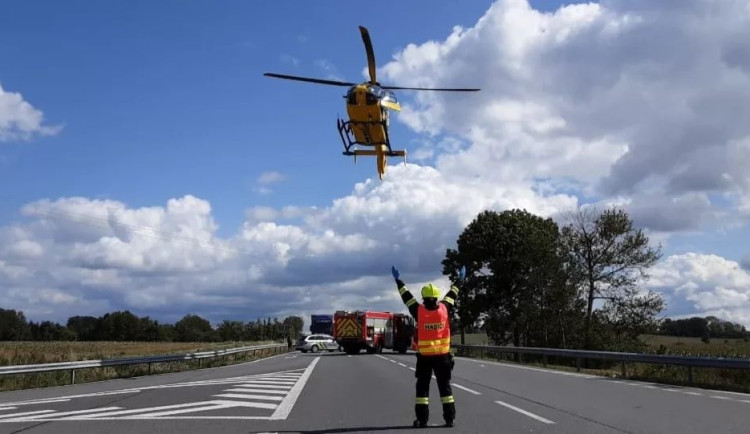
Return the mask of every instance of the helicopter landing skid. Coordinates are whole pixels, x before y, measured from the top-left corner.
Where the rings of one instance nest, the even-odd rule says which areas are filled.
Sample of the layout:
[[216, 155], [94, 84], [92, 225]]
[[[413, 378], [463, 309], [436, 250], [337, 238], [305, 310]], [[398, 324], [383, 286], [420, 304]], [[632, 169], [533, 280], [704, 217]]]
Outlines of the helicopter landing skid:
[[[343, 155], [352, 156], [354, 157], [354, 162], [356, 165], [357, 156], [377, 156], [380, 154], [378, 151], [370, 150], [355, 150], [353, 151], [349, 151], [343, 152]], [[387, 151], [382, 154], [389, 157], [404, 157], [404, 164], [406, 161], [406, 151]]]
[[[384, 121], [377, 122], [373, 121], [369, 122], [357, 121], [344, 121], [340, 119], [337, 119], [337, 127], [345, 149], [344, 155], [354, 155], [354, 152], [361, 152], [359, 151], [352, 151], [352, 147], [356, 145], [371, 147], [375, 146], [384, 145], [388, 148], [386, 155], [391, 156], [406, 156], [402, 154], [406, 151], [393, 151], [391, 147], [387, 126]], [[352, 124], [378, 124], [382, 125], [385, 135], [385, 142], [359, 142], [353, 139], [352, 134]], [[369, 154], [359, 153], [359, 155], [378, 155], [376, 154]], [[376, 151], [367, 151], [371, 153]]]

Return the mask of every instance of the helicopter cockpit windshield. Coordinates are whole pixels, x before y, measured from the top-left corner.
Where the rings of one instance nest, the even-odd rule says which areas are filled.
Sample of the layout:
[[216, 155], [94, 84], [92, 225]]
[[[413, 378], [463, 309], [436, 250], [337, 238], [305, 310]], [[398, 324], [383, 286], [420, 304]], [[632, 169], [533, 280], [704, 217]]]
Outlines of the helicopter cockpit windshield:
[[400, 105], [394, 94], [392, 92], [385, 90], [381, 90], [380, 104], [384, 107], [393, 110], [400, 111]]

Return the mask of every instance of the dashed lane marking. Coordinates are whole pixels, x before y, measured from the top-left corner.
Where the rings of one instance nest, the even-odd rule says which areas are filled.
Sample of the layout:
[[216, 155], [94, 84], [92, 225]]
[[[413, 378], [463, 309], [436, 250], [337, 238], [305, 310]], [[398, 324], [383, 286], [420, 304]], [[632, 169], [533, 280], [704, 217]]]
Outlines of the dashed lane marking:
[[[459, 389], [463, 390], [476, 395], [481, 395], [481, 393], [472, 389], [466, 387], [458, 384], [452, 383], [450, 385]], [[388, 358], [381, 356], [377, 356], [381, 358], [388, 361], [395, 362], [399, 365], [403, 367], [407, 368], [413, 371], [417, 371], [414, 367], [410, 367], [404, 364]], [[431, 379], [435, 379], [437, 378], [433, 375], [432, 375]]]
[[530, 412], [501, 401], [494, 401], [498, 404], [522, 414], [544, 423], [549, 424], [554, 424], [555, 422], [542, 417]]
[[455, 387], [473, 394], [476, 395], [481, 395], [481, 393], [477, 391], [471, 389], [464, 386], [458, 385], [460, 384], [451, 383], [451, 386]]

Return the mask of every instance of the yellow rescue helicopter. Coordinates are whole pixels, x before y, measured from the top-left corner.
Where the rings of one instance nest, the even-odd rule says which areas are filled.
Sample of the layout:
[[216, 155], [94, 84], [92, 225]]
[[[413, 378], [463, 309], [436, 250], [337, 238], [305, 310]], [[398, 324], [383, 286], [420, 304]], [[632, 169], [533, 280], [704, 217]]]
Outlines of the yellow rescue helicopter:
[[[342, 155], [354, 157], [355, 165], [357, 156], [377, 156], [377, 170], [381, 181], [386, 171], [387, 157], [393, 157], [400, 156], [406, 159], [406, 150], [394, 151], [391, 147], [388, 131], [389, 125], [389, 110], [401, 111], [401, 107], [392, 90], [463, 91], [477, 91], [481, 89], [447, 88], [430, 88], [383, 86], [376, 80], [376, 69], [373, 49], [368, 30], [364, 27], [359, 27], [366, 51], [368, 63], [370, 80], [359, 84], [355, 83], [304, 77], [272, 73], [265, 73], [264, 76], [337, 86], [346, 86], [350, 87], [344, 98], [346, 99], [348, 122], [337, 118], [337, 125], [345, 150]], [[356, 149], [356, 145], [372, 148], [372, 149]]]

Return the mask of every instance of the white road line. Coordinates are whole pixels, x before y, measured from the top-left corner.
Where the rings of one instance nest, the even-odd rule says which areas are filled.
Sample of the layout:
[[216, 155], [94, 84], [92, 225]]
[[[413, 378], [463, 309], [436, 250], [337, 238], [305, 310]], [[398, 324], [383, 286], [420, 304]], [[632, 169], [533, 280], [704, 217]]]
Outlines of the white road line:
[[297, 381], [281, 380], [252, 380], [250, 381], [243, 381], [242, 384], [262, 384], [286, 386], [290, 386], [294, 385]]
[[0, 407], [0, 411], [11, 410], [18, 408], [16, 407]]
[[231, 398], [244, 399], [254, 399], [274, 401], [282, 401], [284, 397], [275, 396], [261, 395], [247, 394], [228, 393], [224, 394], [211, 395], [213, 397]]
[[15, 406], [51, 403], [66, 402], [74, 398], [78, 398], [98, 396], [139, 392], [141, 390], [135, 389], [129, 389], [125, 390], [121, 390], [109, 392], [101, 392], [67, 396], [54, 398], [45, 398], [12, 402], [1, 403], [2, 406], [11, 405]]
[[74, 415], [78, 415], [87, 413], [100, 412], [103, 410], [117, 410], [123, 407], [103, 407], [105, 408], [100, 408], [81, 410], [56, 413], [56, 412], [44, 414], [40, 414], [18, 418], [14, 418], [12, 421], [16, 422], [21, 421], [26, 421], [43, 420], [47, 418], [55, 418], [63, 416]]
[[451, 383], [451, 386], [455, 387], [473, 394], [477, 395], [481, 395], [481, 393], [479, 392], [460, 385], [458, 384]]
[[725, 396], [711, 395], [710, 397], [715, 399], [728, 400], [732, 400], [732, 398], [726, 397]]
[[531, 367], [525, 366], [521, 366], [508, 363], [504, 363], [487, 361], [480, 361], [469, 358], [460, 357], [456, 357], [456, 360], [460, 360], [467, 361], [480, 364], [488, 364], [511, 368], [537, 371], [560, 375], [571, 376], [592, 379], [601, 378], [601, 377], [593, 375], [584, 374], [560, 371], [555, 371], [555, 370]]
[[746, 393], [729, 391], [713, 390], [712, 391], [712, 392], [719, 393], [727, 394], [738, 395], [744, 397], [750, 397], [750, 394]]
[[682, 392], [678, 389], [664, 388], [665, 389], [661, 389], [668, 392]]
[[273, 410], [279, 406], [276, 404], [264, 403], [254, 402], [240, 401], [218, 400], [214, 400], [209, 403], [220, 404], [227, 408], [236, 407], [260, 408]]
[[[131, 414], [138, 413], [147, 413], [161, 410], [184, 409], [190, 407], [196, 407], [207, 404], [207, 402], [191, 402], [193, 403], [188, 403], [142, 408], [125, 410], [101, 412], [94, 414], [90, 414], [82, 416], [75, 416], [75, 418], [89, 420], [97, 419], [100, 417], [108, 417]], [[67, 417], [62, 420], [67, 420], [71, 417]]]
[[[524, 366], [520, 366], [508, 363], [495, 362], [489, 361], [481, 361], [463, 357], [457, 357], [456, 360], [463, 360], [479, 364], [480, 367], [485, 367], [485, 364], [492, 364], [511, 368], [533, 370], [545, 372], [553, 374], [571, 376], [590, 379], [603, 378], [607, 378], [601, 376], [553, 370], [551, 369], [537, 368]], [[617, 380], [612, 382], [633, 386], [644, 387], [652, 389], [660, 389], [670, 391], [670, 389], [664, 389], [664, 385], [660, 384], [652, 385], [655, 383], [645, 384], [638, 383], [634, 380]], [[712, 393], [731, 394], [738, 395], [746, 397], [750, 397], [749, 393], [727, 391], [706, 389], [708, 391]], [[690, 395], [699, 396], [704, 395], [701, 393], [684, 391], [682, 392]], [[724, 398], [716, 398], [720, 399]]]
[[314, 368], [321, 358], [317, 356], [310, 364], [292, 389], [282, 402], [279, 405], [270, 418], [272, 420], [286, 419], [291, 411], [296, 401], [309, 378]]
[[401, 367], [406, 367], [408, 366], [404, 364], [399, 362], [398, 365], [403, 366]]
[[203, 404], [208, 404], [201, 407], [197, 407], [169, 410], [142, 415], [124, 416], [122, 419], [126, 420], [135, 417], [145, 416], [154, 417], [170, 416], [171, 415], [183, 413], [189, 413], [201, 411], [208, 411], [222, 409], [232, 407], [225, 404], [212, 402], [208, 403], [202, 403]]
[[[154, 407], [110, 412], [106, 413], [97, 413], [102, 416], [97, 418], [97, 415], [90, 415], [66, 417], [58, 420], [117, 420], [150, 419], [160, 419], [164, 416], [172, 416], [177, 414], [216, 410], [235, 407], [247, 407], [267, 409], [273, 409], [278, 408], [276, 404], [259, 403], [218, 400], [192, 403]], [[253, 417], [253, 419], [268, 419], [268, 417]], [[225, 417], [219, 416], [213, 418], [220, 419]], [[197, 418], [210, 418], [212, 417], [194, 417]]]
[[4, 422], [5, 420], [22, 416], [33, 415], [37, 414], [50, 413], [54, 413], [54, 410], [41, 410], [37, 411], [23, 412], [19, 413], [7, 414], [0, 415], [0, 422]]
[[532, 413], [527, 411], [511, 405], [502, 401], [494, 401], [497, 403], [510, 409], [518, 412], [532, 418], [547, 424], [554, 424], [554, 422]]
[[[269, 416], [173, 416], [168, 418], [168, 420], [269, 420]], [[136, 415], [134, 416], [128, 416], [126, 420], [166, 420], [162, 417], [152, 417], [148, 415]], [[81, 417], [71, 417], [63, 419], [50, 419], [50, 421], [88, 421], [93, 419]], [[92, 420], [103, 421], [120, 421], [125, 418], [111, 417], [100, 417]]]
[[415, 371], [417, 370], [413, 367], [410, 367], [408, 368], [414, 371]]
[[41, 399], [37, 400], [27, 401], [8, 403], [3, 403], [2, 405], [6, 405], [19, 406], [28, 405], [41, 404], [52, 403], [67, 402], [71, 400], [68, 398], [59, 398], [57, 399]]
[[285, 385], [283, 386], [279, 385], [259, 383], [248, 382], [244, 382], [240, 384], [238, 384], [234, 387], [242, 387], [246, 386], [248, 387], [268, 389], [285, 390], [290, 390], [292, 387]]
[[[144, 390], [181, 387], [199, 386], [215, 384], [223, 384], [240, 382], [245, 379], [251, 379], [260, 377], [264, 375], [277, 375], [287, 371], [292, 375], [301, 369], [293, 369], [270, 374], [258, 374], [245, 376], [211, 380], [177, 383], [118, 390], [74, 395], [69, 395], [53, 398], [34, 399], [15, 402], [0, 402], [0, 407], [62, 402], [70, 401], [71, 399], [89, 397], [131, 393], [138, 393]], [[253, 364], [274, 359], [281, 358], [282, 354], [271, 356], [243, 363], [238, 363], [221, 367], [209, 368], [219, 370], [244, 365]], [[151, 377], [158, 377], [161, 375], [152, 375]], [[181, 371], [185, 373], [192, 371]], [[169, 374], [160, 374], [164, 376]]]
[[750, 403], [750, 400], [739, 400], [739, 402]]
[[233, 388], [229, 389], [223, 391], [228, 392], [254, 393], [275, 394], [286, 395], [287, 393], [286, 391], [274, 390], [255, 389], [251, 388]]

